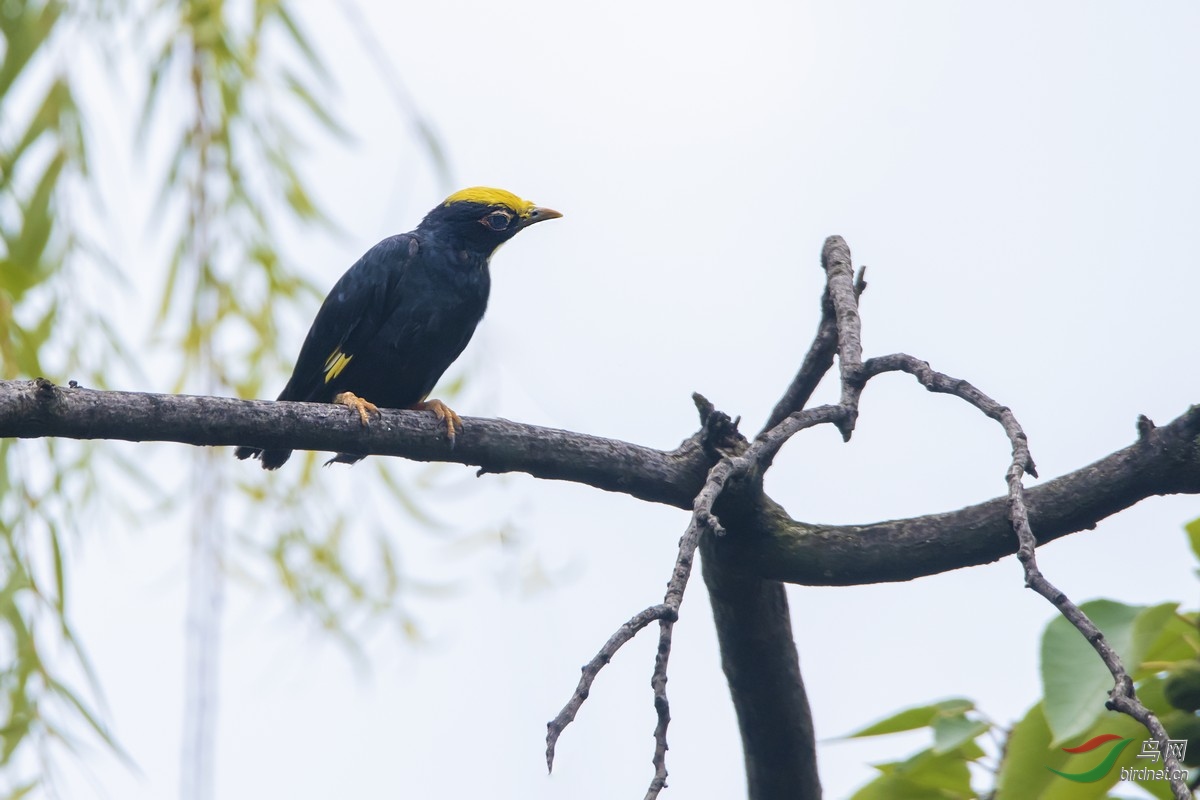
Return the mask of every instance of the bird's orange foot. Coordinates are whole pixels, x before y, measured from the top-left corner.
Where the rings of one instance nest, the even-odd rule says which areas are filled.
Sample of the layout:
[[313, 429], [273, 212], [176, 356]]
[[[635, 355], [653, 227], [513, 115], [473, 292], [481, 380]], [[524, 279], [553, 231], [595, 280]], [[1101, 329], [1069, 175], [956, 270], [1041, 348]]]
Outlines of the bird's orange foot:
[[452, 444], [455, 440], [456, 432], [463, 430], [463, 424], [459, 415], [441, 401], [434, 399], [420, 402], [411, 407], [415, 410], [425, 410], [432, 411], [439, 421], [445, 423], [448, 436]]
[[347, 391], [336, 395], [332, 401], [336, 404], [341, 404], [357, 411], [359, 415], [361, 423], [364, 427], [369, 425], [369, 415], [373, 414], [377, 417], [382, 416], [379, 408], [374, 404]]

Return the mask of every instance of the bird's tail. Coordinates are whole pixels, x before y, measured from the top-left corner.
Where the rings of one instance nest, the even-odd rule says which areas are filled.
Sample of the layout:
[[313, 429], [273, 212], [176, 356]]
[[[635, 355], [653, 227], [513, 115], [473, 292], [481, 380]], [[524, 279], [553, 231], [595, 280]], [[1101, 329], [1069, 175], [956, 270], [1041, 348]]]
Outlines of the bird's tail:
[[260, 458], [262, 468], [266, 470], [275, 470], [282, 466], [289, 458], [292, 452], [291, 450], [271, 450], [245, 446], [235, 448], [235, 456], [242, 461], [249, 458]]

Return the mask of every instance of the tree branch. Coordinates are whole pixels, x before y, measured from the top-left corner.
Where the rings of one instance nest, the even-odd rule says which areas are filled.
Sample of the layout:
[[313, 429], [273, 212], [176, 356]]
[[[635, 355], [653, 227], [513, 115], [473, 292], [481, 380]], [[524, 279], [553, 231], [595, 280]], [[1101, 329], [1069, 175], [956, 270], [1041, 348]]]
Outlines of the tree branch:
[[[444, 461], [479, 466], [487, 472], [522, 472], [544, 479], [571, 481], [689, 510], [717, 456], [705, 452], [695, 435], [671, 452], [615, 440], [496, 419], [464, 418], [465, 430], [451, 450], [441, 428], [424, 413], [384, 409], [382, 418], [365, 430], [349, 410], [333, 405], [87, 390], [31, 381], [0, 381], [0, 437], [59, 437], [137, 441], [168, 441], [197, 445], [252, 445], [400, 456], [421, 461]], [[861, 525], [821, 525], [796, 521], [766, 495], [747, 502], [739, 519], [721, 519], [739, 535], [721, 537], [716, 551], [744, 573], [807, 585], [854, 585], [905, 580], [995, 561], [1017, 551], [1007, 516], [1007, 498], [1001, 497], [956, 511]], [[1081, 469], [1025, 491], [1039, 545], [1095, 526], [1099, 521], [1156, 494], [1200, 493], [1200, 407], [1194, 406], [1176, 420], [1147, 432], [1141, 440]]]
[[760, 579], [731, 567], [712, 549], [715, 544], [737, 535], [732, 533], [724, 537], [706, 536], [701, 541], [702, 571], [709, 594], [720, 642], [722, 665], [737, 714], [747, 778], [747, 797], [756, 800], [819, 800], [821, 795], [812, 716], [801, 674], [784, 586], [779, 582]]
[[383, 409], [381, 417], [363, 428], [356, 413], [335, 404], [252, 400], [199, 396], [91, 390], [77, 387], [58, 387], [41, 378], [36, 381], [0, 381], [0, 438], [64, 437], [69, 438], [175, 442], [200, 446], [245, 445], [396, 456], [418, 461], [445, 461], [480, 467], [487, 473], [524, 472], [539, 478], [570, 481], [681, 508], [689, 508], [714, 460], [705, 456], [694, 437], [670, 452], [599, 437], [508, 421], [464, 417], [464, 433], [451, 448], [443, 427], [425, 412]]
[[[752, 537], [724, 536], [716, 544], [718, 555], [748, 574], [806, 585], [850, 585], [909, 580], [958, 568], [989, 563], [1016, 552], [1017, 544], [1008, 517], [1008, 497], [1001, 497], [957, 511], [863, 525], [824, 526], [796, 521], [768, 498], [749, 509], [738, 530], [754, 531]], [[1200, 494], [1200, 407], [1194, 406], [1170, 424], [1154, 429], [1142, 440], [1069, 474], [1025, 490], [1030, 518], [1039, 546], [1072, 533], [1093, 528], [1098, 522], [1151, 496], [1181, 493]], [[729, 528], [733, 523], [723, 515], [722, 520]]]

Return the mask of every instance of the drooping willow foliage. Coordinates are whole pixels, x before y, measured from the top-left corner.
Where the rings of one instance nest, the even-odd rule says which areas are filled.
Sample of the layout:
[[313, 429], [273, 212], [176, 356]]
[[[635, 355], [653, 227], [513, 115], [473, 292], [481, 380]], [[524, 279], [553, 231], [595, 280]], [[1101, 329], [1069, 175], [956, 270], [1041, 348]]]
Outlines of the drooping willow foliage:
[[[305, 144], [293, 130], [351, 142], [336, 118], [336, 85], [290, 0], [160, 0], [156, 2], [8, 0], [0, 10], [0, 378], [44, 377], [100, 388], [131, 380], [137, 388], [266, 397], [280, 385], [296, 349], [276, 336], [280, 318], [308, 319], [323, 291], [302, 277], [283, 231], [290, 225], [337, 231], [304, 179]], [[230, 565], [265, 574], [306, 614], [350, 644], [363, 620], [381, 619], [411, 628], [398, 600], [403, 589], [393, 527], [360, 520], [348, 526], [349, 504], [323, 491], [314, 454], [283, 476], [242, 469], [224, 451], [198, 452], [189, 467], [187, 492], [106, 444], [0, 439], [0, 798], [30, 796], [53, 789], [54, 761], [89, 739], [121, 752], [105, 723], [101, 692], [72, 623], [69, 606], [71, 541], [110, 515], [136, 524], [132, 502], [110, 486], [133, 486], [140, 503], [185, 520], [191, 530], [193, 608], [219, 597]], [[102, 115], [89, 118], [89, 99], [108, 78], [80, 62], [105, 66], [109, 75], [143, 75], [126, 127], [137, 134], [128, 144], [138, 171], [128, 182], [157, 197], [148, 221], [107, 206], [93, 137]], [[197, 620], [208, 634], [189, 644], [189, 692], [212, 692], [215, 671], [203, 663], [219, 654], [219, 619]], [[402, 516], [421, 526], [423, 514], [390, 465], [380, 462], [360, 471]], [[190, 720], [197, 751], [184, 779], [203, 787], [209, 768], [203, 721]], [[112, 256], [115, 240], [149, 241], [152, 254], [132, 265]], [[142, 328], [128, 324], [135, 286], [158, 296]], [[445, 175], [443, 155], [423, 122], [414, 127], [433, 167]], [[148, 375], [132, 351], [169, 366], [171, 375]], [[230, 540], [225, 530], [255, 531]], [[166, 151], [159, 164], [144, 156]]]

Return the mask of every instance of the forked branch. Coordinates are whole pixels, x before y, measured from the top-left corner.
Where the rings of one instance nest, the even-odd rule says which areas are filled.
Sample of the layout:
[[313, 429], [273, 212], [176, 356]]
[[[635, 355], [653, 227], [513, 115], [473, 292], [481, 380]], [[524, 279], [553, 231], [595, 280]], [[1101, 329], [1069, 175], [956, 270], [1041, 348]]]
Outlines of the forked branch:
[[[861, 273], [854, 279], [848, 247], [840, 237], [830, 237], [822, 250], [822, 264], [827, 276], [820, 327], [797, 375], [776, 406], [762, 432], [748, 446], [737, 440], [727, 442], [694, 502], [691, 520], [680, 542], [679, 553], [664, 602], [645, 610], [619, 630], [584, 669], [584, 676], [568, 704], [549, 725], [547, 759], [551, 763], [556, 742], [586, 698], [593, 678], [618, 648], [654, 618], [660, 621], [660, 638], [651, 682], [658, 721], [655, 730], [654, 773], [645, 800], [654, 800], [666, 785], [666, 732], [670, 717], [665, 688], [672, 636], [696, 550], [702, 536], [726, 536], [726, 530], [713, 514], [724, 490], [737, 479], [752, 477], [747, 483], [761, 494], [762, 476], [785, 443], [799, 431], [825, 423], [836, 425], [848, 441], [858, 418], [860, 397], [868, 382], [879, 374], [898, 371], [913, 375], [927, 390], [958, 397], [1001, 425], [1012, 446], [1012, 459], [1007, 473], [1009, 521], [1019, 543], [1018, 556], [1024, 567], [1027, 585], [1052, 602], [1095, 648], [1116, 681], [1107, 707], [1129, 714], [1147, 727], [1166, 755], [1169, 774], [1181, 774], [1161, 723], [1136, 697], [1133, 683], [1114, 651], [1088, 617], [1040, 573], [1035, 558], [1036, 539], [1031, 529], [1022, 478], [1024, 474], [1037, 475], [1025, 433], [1012, 412], [964, 380], [935, 371], [925, 362], [903, 353], [862, 360], [861, 329], [858, 300], [865, 286]], [[834, 350], [839, 357], [840, 403], [803, 409], [818, 384], [831, 366]], [[706, 434], [711, 420], [719, 418], [703, 398], [696, 397]], [[1180, 800], [1191, 796], [1183, 780], [1173, 779], [1172, 790]]]

